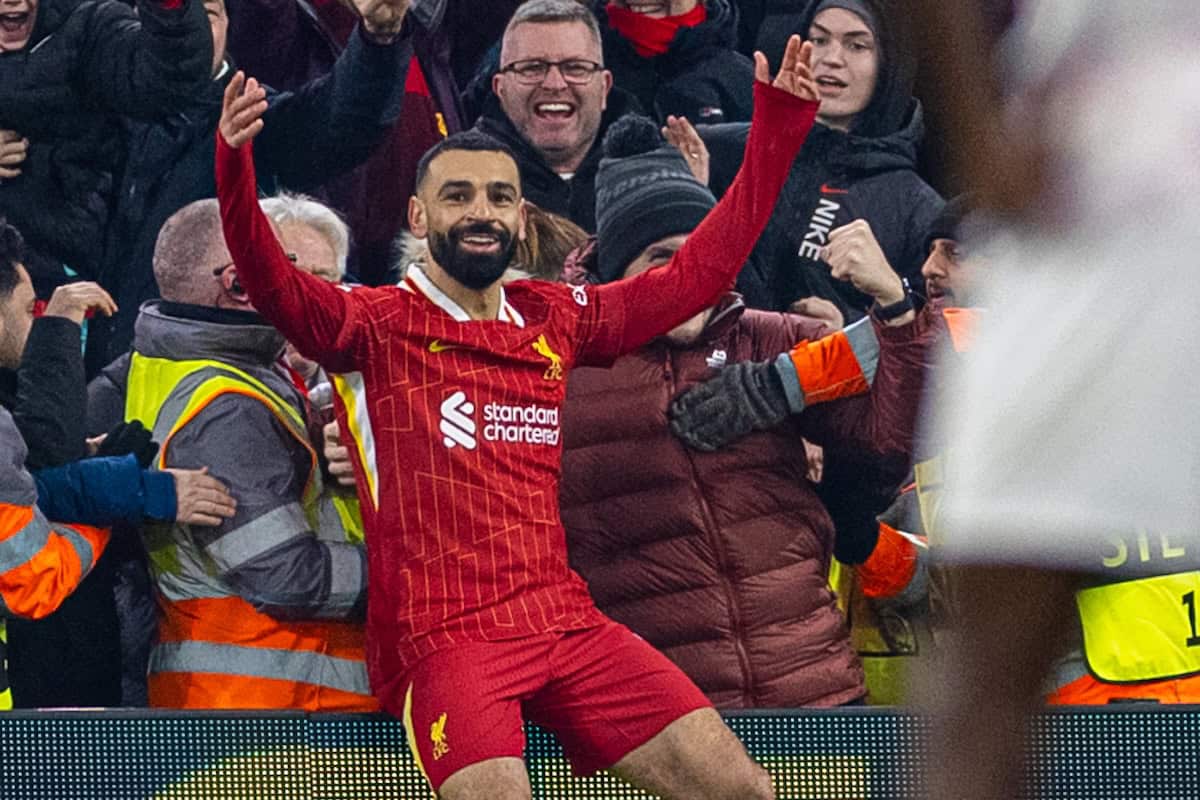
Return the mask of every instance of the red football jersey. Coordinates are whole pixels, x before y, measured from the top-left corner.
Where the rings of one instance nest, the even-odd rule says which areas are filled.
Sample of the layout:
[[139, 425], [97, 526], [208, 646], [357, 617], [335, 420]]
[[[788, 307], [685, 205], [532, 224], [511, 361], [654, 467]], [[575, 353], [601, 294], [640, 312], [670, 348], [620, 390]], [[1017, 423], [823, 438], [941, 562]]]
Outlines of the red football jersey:
[[374, 658], [396, 668], [440, 647], [471, 640], [511, 639], [548, 631], [587, 627], [602, 621], [581, 578], [567, 567], [565, 536], [558, 514], [558, 488], [561, 466], [560, 412], [565, 396], [565, 377], [581, 351], [612, 355], [619, 347], [614, 326], [603, 324], [594, 292], [556, 284], [528, 282], [508, 285], [497, 321], [471, 321], [414, 266], [401, 287], [354, 291], [351, 304], [364, 335], [359, 345], [361, 370], [336, 376], [342, 427], [353, 440], [370, 555], [370, 629], [390, 632], [371, 641], [388, 649], [374, 652]]
[[587, 288], [529, 281], [508, 285], [497, 320], [471, 320], [416, 269], [400, 287], [351, 289], [335, 286], [293, 268], [258, 206], [251, 147], [232, 150], [218, 134], [217, 181], [225, 237], [242, 283], [257, 309], [306, 355], [339, 376], [340, 422], [351, 439], [366, 530], [369, 566], [368, 658], [373, 686], [380, 686], [424, 654], [462, 641], [516, 638], [535, 633], [589, 626], [601, 620], [581, 579], [569, 568], [558, 503], [561, 445], [560, 417], [567, 373], [575, 363], [602, 365], [645, 344], [713, 304], [732, 283], [771, 214], [791, 164], [814, 121], [817, 105], [760, 83], [756, 85], [756, 116], [738, 178], [669, 264], [611, 284]]

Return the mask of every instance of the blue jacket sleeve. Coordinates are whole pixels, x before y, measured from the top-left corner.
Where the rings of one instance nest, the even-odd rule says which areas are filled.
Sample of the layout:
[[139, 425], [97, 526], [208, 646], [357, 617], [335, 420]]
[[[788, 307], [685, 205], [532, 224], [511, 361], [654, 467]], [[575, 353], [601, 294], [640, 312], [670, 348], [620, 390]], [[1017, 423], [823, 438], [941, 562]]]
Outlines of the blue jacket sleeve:
[[134, 455], [86, 459], [58, 467], [39, 470], [32, 473], [37, 487], [38, 507], [48, 519], [61, 522], [107, 526], [120, 521], [138, 524], [145, 518], [173, 520], [176, 512], [174, 478], [170, 474], [141, 469]]

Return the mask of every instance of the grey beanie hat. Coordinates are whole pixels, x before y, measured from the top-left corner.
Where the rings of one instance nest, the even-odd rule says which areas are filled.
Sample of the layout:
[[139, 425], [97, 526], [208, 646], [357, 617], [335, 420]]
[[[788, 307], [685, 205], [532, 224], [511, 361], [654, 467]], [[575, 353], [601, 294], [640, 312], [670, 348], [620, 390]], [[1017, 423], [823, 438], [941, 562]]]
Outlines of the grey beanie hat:
[[696, 181], [679, 150], [666, 144], [654, 122], [638, 115], [627, 115], [613, 124], [604, 140], [605, 157], [601, 160], [596, 178], [597, 261], [596, 276], [602, 283], [617, 280], [645, 248], [666, 237], [693, 231], [717, 203], [709, 188]]

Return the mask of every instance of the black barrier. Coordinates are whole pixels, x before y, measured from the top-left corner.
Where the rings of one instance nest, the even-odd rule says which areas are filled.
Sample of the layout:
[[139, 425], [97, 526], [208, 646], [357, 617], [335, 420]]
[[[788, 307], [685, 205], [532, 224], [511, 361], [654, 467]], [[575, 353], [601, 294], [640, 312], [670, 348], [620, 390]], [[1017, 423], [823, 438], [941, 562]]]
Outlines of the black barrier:
[[[404, 728], [392, 719], [370, 715], [327, 715], [103, 710], [0, 713], [0, 797], [4, 800], [122, 800], [126, 798], [174, 800], [296, 799], [365, 800], [429, 798], [429, 790], [408, 753]], [[1019, 795], [1030, 798], [1108, 800], [1200, 799], [1200, 707], [1129, 706], [1052, 710], [1034, 720], [1029, 743], [1029, 780]], [[916, 716], [887, 709], [862, 708], [819, 712], [758, 712], [726, 714], [726, 720], [757, 761], [771, 771], [779, 798], [898, 799], [920, 796], [923, 775], [936, 756], [921, 747], [928, 725]], [[561, 800], [647, 797], [606, 775], [574, 779], [554, 738], [538, 728], [530, 728], [526, 755], [535, 797]]]

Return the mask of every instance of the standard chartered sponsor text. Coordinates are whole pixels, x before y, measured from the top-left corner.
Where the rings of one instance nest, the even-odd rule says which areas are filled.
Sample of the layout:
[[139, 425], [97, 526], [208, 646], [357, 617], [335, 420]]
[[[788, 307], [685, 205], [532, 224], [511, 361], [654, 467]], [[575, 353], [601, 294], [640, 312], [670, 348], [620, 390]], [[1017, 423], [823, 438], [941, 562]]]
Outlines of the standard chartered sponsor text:
[[522, 443], [551, 446], [556, 446], [560, 441], [559, 409], [534, 405], [518, 406], [493, 403], [486, 404], [483, 408], [483, 438], [488, 441], [508, 443]]

